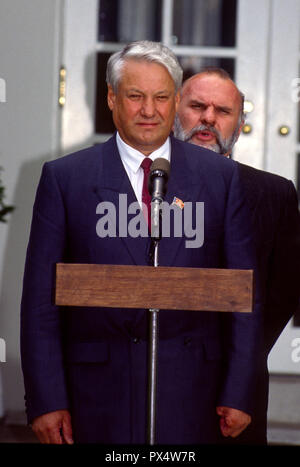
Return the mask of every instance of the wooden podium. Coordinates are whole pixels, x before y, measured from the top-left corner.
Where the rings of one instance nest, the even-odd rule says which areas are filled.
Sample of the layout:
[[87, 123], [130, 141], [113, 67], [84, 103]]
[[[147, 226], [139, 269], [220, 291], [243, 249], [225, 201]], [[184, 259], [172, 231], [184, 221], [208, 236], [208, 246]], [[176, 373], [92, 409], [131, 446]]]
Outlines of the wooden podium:
[[166, 309], [250, 313], [253, 307], [253, 298], [254, 278], [252, 270], [220, 269], [139, 266], [57, 263], [56, 268], [56, 285], [55, 304], [61, 306], [107, 307], [116, 308], [142, 308], [151, 313], [149, 347], [148, 423], [148, 438], [149, 444], [155, 444], [155, 426], [156, 368], [158, 337], [158, 311]]

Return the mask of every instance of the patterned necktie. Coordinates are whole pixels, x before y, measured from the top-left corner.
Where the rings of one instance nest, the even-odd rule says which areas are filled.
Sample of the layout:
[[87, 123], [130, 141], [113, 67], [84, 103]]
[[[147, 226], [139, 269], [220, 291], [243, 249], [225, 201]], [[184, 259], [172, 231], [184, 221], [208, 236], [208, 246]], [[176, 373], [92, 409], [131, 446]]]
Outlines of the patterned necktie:
[[148, 179], [150, 171], [150, 167], [151, 167], [153, 161], [148, 157], [147, 157], [142, 161], [141, 166], [144, 171], [144, 176], [142, 194], [142, 201], [147, 208], [147, 213], [145, 208], [143, 208], [143, 212], [149, 228], [151, 227], [151, 197], [149, 193], [148, 186]]

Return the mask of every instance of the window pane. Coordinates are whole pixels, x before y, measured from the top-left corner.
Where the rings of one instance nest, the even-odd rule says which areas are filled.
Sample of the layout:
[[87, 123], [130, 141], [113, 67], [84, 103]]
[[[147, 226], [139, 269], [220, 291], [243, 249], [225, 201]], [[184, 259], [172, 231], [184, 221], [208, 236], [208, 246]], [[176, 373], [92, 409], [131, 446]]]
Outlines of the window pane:
[[189, 56], [181, 57], [183, 56], [178, 56], [178, 59], [183, 69], [183, 81], [187, 79], [191, 76], [195, 74], [200, 72], [202, 68], [209, 67], [218, 67], [223, 69], [229, 73], [230, 77], [234, 80], [235, 60], [230, 58], [201, 57]]
[[174, 0], [173, 21], [173, 38], [174, 44], [185, 45], [214, 46], [222, 46], [235, 47], [236, 38], [236, 22], [237, 0], [229, 0]]
[[107, 62], [111, 54], [109, 53], [98, 53], [97, 60], [97, 77], [96, 81], [97, 85], [96, 92], [95, 119], [95, 133], [98, 134], [100, 133], [109, 134], [113, 133], [115, 129], [110, 109], [108, 108], [107, 101], [106, 69]]
[[137, 40], [148, 40], [161, 41], [161, 22], [162, 0], [100, 0], [99, 5], [99, 18], [98, 41], [103, 42], [129, 42]]

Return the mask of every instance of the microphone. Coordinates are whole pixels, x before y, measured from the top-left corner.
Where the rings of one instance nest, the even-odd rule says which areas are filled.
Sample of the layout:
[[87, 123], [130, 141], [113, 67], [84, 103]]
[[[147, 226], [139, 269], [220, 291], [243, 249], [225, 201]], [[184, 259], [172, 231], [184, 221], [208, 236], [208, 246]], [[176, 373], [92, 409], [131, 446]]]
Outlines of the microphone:
[[150, 172], [148, 182], [148, 187], [149, 193], [151, 197], [151, 237], [157, 241], [161, 239], [161, 211], [160, 206], [163, 201], [167, 191], [167, 186], [170, 170], [170, 165], [169, 161], [163, 158], [157, 158], [152, 164], [150, 168]]

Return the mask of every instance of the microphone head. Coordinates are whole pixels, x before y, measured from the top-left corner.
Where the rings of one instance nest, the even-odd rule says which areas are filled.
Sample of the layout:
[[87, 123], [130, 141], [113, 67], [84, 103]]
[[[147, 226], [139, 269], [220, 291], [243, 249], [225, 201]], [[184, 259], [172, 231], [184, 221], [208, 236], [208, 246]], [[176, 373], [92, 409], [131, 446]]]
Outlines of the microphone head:
[[153, 162], [150, 168], [150, 172], [148, 180], [148, 188], [150, 195], [155, 197], [162, 198], [166, 194], [167, 186], [170, 170], [170, 165], [169, 161], [163, 158], [156, 158]]
[[154, 160], [150, 168], [150, 177], [152, 173], [152, 172], [156, 171], [156, 170], [165, 172], [165, 175], [167, 178], [168, 179], [170, 171], [170, 164], [168, 160], [164, 158], [158, 158]]

